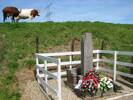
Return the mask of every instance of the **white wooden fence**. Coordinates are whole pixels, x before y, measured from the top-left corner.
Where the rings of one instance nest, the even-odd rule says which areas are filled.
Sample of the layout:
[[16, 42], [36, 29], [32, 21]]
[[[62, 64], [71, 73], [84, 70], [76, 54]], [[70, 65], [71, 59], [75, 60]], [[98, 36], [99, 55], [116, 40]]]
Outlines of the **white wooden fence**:
[[[49, 91], [50, 91], [54, 94], [55, 94], [57, 98], [55, 99], [60, 100], [61, 100], [61, 76], [66, 74], [66, 71], [61, 71], [61, 67], [65, 65], [65, 66], [69, 66], [70, 70], [73, 66], [81, 63], [81, 59], [72, 61], [72, 56], [80, 56], [81, 52], [80, 51], [76, 51], [74, 52], [69, 52], [51, 53], [37, 53], [36, 56], [36, 75], [38, 83], [43, 87], [46, 93]], [[133, 75], [126, 73], [118, 71], [117, 70], [117, 65], [121, 65], [125, 67], [133, 67], [133, 65], [132, 63], [117, 61], [117, 57], [120, 55], [133, 56], [133, 52], [114, 51], [113, 51], [105, 50], [93, 50], [93, 53], [96, 54], [96, 58], [92, 61], [96, 63], [96, 69], [108, 72], [113, 73], [113, 78], [115, 82], [117, 74], [128, 77], [133, 78]], [[107, 68], [100, 67], [99, 64], [100, 62], [111, 63], [113, 67], [113, 70], [111, 70]], [[48, 83], [48, 79], [49, 77], [55, 79], [57, 82], [57, 87], [56, 89], [51, 86]], [[100, 59], [99, 56], [100, 54], [104, 54], [102, 53], [107, 54], [111, 54], [113, 56], [113, 60], [107, 59]], [[53, 73], [46, 69], [50, 68], [48, 67], [52, 67], [55, 66], [57, 67], [57, 72]], [[69, 61], [62, 61], [61, 57], [68, 56], [69, 56]], [[39, 61], [40, 59], [41, 61], [41, 62]]]

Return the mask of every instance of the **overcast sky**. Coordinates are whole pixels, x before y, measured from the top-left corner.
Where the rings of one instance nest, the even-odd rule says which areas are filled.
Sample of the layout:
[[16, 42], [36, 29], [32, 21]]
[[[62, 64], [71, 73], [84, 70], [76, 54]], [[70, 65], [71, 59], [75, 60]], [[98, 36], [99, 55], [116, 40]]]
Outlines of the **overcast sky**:
[[[46, 6], [50, 3], [52, 3], [51, 10], [53, 12], [52, 17], [51, 15], [53, 21], [59, 22], [66, 21], [98, 21], [107, 22], [118, 23], [133, 24], [133, 0], [0, 0], [0, 11], [1, 9], [0, 16], [0, 22], [2, 22], [3, 17], [2, 13], [2, 9], [7, 6], [14, 6], [18, 8], [32, 8], [39, 9], [40, 11], [40, 17], [37, 17], [33, 20], [38, 22], [42, 22], [46, 21], [45, 15], [46, 13], [46, 9], [45, 11]], [[27, 20], [21, 20], [24, 21], [29, 21]]]

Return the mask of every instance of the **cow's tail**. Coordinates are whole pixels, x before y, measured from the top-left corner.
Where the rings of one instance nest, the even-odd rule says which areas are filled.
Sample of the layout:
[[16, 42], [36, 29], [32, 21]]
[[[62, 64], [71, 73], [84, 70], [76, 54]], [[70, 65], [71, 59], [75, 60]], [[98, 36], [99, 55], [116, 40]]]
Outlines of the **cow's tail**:
[[7, 17], [7, 15], [5, 11], [3, 9], [3, 21], [4, 23]]

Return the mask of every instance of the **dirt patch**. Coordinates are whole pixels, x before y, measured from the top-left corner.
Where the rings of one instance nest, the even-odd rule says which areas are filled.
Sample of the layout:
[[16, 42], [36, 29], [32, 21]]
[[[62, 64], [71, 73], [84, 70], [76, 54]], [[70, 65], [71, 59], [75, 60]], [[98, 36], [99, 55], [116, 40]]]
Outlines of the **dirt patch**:
[[29, 80], [26, 85], [25, 88], [24, 92], [22, 94], [21, 100], [47, 100], [45, 96], [39, 88], [37, 81], [33, 81]]
[[23, 92], [25, 89], [25, 87], [28, 81], [31, 80], [29, 81], [34, 81], [35, 80], [34, 75], [33, 69], [31, 70], [30, 70], [27, 68], [22, 68], [24, 69], [20, 69], [20, 70], [16, 72], [15, 76], [19, 86], [20, 92], [20, 93], [24, 93]]
[[34, 69], [22, 68], [24, 69], [20, 69], [20, 70], [16, 72], [15, 77], [16, 77], [16, 81], [20, 90], [21, 98], [21, 100], [47, 100], [45, 96], [41, 91], [39, 88], [38, 84], [35, 78], [34, 71]]

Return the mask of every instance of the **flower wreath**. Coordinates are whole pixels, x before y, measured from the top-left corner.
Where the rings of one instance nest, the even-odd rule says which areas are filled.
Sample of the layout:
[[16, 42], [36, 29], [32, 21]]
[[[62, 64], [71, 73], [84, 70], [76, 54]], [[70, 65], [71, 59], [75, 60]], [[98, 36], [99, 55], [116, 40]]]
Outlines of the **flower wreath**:
[[80, 90], [81, 95], [84, 96], [88, 95], [93, 96], [97, 94], [98, 89], [100, 89], [101, 93], [101, 97], [103, 94], [103, 93], [107, 92], [109, 89], [113, 88], [113, 80], [109, 77], [104, 77], [103, 75], [101, 79], [99, 73], [98, 73], [93, 69], [91, 69], [89, 70], [88, 71], [83, 78], [79, 88]]

